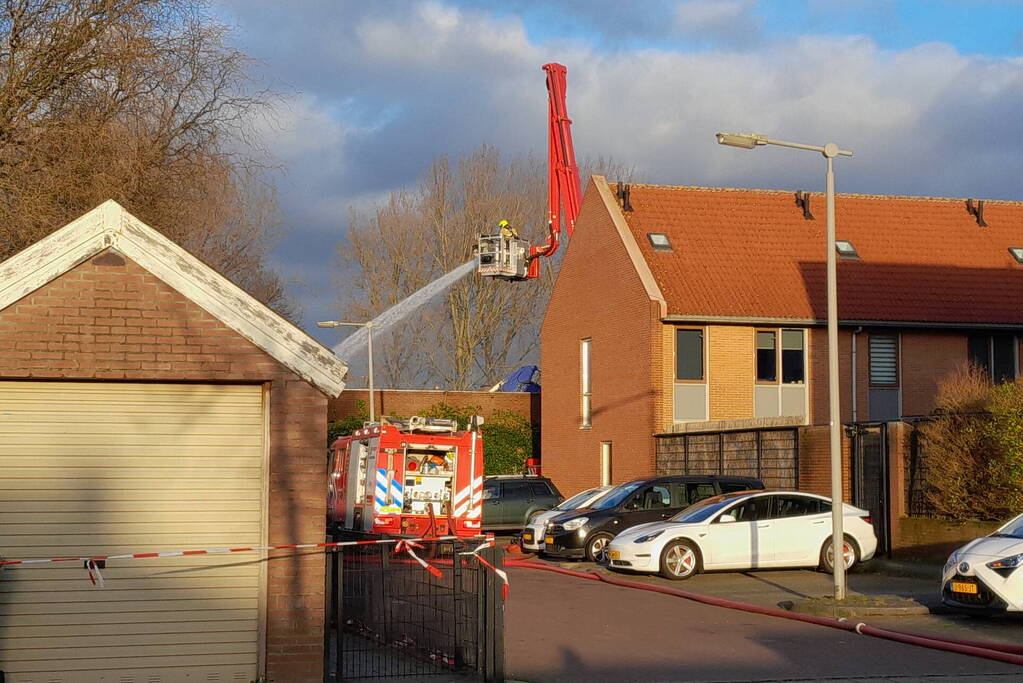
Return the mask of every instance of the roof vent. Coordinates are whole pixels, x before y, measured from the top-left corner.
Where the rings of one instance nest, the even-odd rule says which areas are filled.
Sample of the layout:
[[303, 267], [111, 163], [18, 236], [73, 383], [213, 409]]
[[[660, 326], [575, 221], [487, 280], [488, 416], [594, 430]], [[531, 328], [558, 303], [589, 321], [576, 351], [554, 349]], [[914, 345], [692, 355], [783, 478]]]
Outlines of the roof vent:
[[844, 240], [836, 240], [835, 245], [836, 251], [841, 259], [850, 259], [861, 260], [855, 248], [851, 242]]
[[1009, 247], [1008, 250], [1018, 264], [1023, 264], [1023, 247]]
[[661, 251], [670, 252], [674, 250], [667, 235], [663, 233], [647, 233], [648, 240], [655, 251]]
[[809, 220], [814, 220], [814, 217], [810, 209], [810, 193], [803, 191], [797, 191], [795, 194], [795, 204], [802, 209], [804, 219]]
[[616, 194], [623, 211], [630, 212], [634, 210], [630, 202], [630, 184], [623, 184], [620, 180], [617, 184], [617, 189]]
[[984, 220], [983, 216], [985, 200], [977, 200], [976, 204], [974, 199], [971, 198], [966, 200], [966, 209], [969, 214], [975, 217], [977, 224], [982, 227], [987, 227], [988, 225]]

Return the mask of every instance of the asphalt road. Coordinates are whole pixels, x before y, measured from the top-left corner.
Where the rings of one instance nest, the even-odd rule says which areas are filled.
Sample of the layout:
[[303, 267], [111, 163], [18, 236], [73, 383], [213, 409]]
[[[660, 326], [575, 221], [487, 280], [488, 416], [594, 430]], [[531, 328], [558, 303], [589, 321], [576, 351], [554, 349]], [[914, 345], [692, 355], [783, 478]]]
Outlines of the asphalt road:
[[[663, 595], [527, 569], [511, 569], [512, 587], [506, 611], [506, 677], [536, 683], [552, 682], [787, 681], [926, 681], [930, 683], [959, 680], [1023, 681], [1023, 668], [992, 661], [911, 646], [803, 623], [714, 607]], [[702, 575], [682, 584], [687, 590], [763, 604], [782, 594], [814, 594], [816, 584], [823, 582], [817, 594], [826, 594], [831, 578], [811, 572], [785, 571]], [[1023, 642], [1023, 623], [1016, 620], [969, 620], [981, 628], [964, 631], [954, 619], [928, 623], [937, 616], [870, 618], [862, 620], [880, 626], [925, 632], [922, 624], [946, 635]], [[855, 574], [852, 581], [861, 584], [875, 582], [889, 593], [926, 591], [927, 582]]]

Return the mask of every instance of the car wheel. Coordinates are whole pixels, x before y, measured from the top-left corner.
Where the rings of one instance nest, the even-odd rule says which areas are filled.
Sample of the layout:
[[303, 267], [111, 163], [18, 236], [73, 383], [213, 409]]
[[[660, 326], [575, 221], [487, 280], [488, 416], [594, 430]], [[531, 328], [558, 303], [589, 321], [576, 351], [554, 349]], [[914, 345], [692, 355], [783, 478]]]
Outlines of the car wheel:
[[[855, 541], [849, 536], [845, 536], [844, 541], [843, 554], [845, 562], [845, 568], [847, 572], [859, 561], [859, 552]], [[834, 569], [834, 553], [832, 547], [832, 539], [829, 537], [823, 545], [820, 554], [820, 559], [819, 568], [826, 573], [833, 573]]]
[[702, 562], [699, 551], [693, 544], [684, 540], [677, 540], [668, 544], [662, 552], [660, 560], [660, 575], [671, 580], [685, 580], [700, 572]]
[[611, 534], [603, 533], [597, 533], [587, 539], [586, 548], [586, 559], [592, 562], [597, 562], [601, 563], [606, 562], [606, 549], [612, 538]]

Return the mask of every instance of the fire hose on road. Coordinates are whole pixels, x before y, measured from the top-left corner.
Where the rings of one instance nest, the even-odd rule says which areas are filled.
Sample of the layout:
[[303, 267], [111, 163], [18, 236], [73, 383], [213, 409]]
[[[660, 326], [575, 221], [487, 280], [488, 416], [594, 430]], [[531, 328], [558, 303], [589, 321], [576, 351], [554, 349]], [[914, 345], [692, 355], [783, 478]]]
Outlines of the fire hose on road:
[[809, 623], [899, 642], [1023, 666], [1023, 645], [1015, 645], [961, 640], [873, 627], [865, 623], [796, 613], [781, 609], [713, 597], [669, 587], [627, 580], [591, 571], [580, 571], [524, 560], [507, 558], [504, 566], [541, 570], [586, 579], [599, 581], [617, 586], [660, 593], [719, 607]]

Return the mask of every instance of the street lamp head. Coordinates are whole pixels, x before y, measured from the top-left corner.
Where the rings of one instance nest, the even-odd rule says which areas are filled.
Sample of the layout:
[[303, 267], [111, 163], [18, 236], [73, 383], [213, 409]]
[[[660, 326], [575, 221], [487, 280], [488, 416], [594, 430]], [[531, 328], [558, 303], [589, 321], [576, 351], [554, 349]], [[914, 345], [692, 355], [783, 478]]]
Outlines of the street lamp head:
[[762, 135], [754, 134], [726, 133], [717, 133], [716, 137], [719, 144], [747, 149], [752, 149], [759, 145], [766, 145], [767, 137]]
[[340, 325], [340, 323], [336, 321], [317, 321], [317, 326], [321, 328], [331, 328], [336, 327]]

